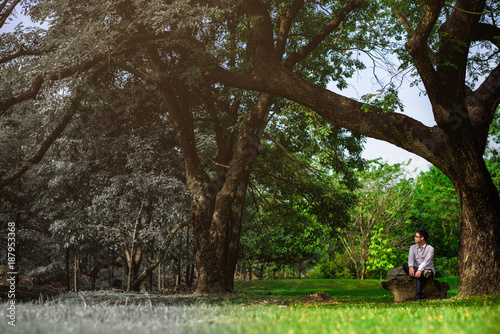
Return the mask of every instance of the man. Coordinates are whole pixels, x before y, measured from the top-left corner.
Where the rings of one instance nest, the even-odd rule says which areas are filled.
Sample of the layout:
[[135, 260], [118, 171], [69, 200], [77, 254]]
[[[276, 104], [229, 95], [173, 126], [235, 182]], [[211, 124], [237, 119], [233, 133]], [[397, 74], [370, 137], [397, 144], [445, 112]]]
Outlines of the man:
[[423, 229], [420, 229], [416, 231], [414, 238], [415, 244], [410, 247], [408, 262], [403, 265], [404, 270], [407, 274], [416, 279], [416, 288], [415, 301], [420, 301], [422, 295], [422, 291], [427, 279], [434, 277], [435, 271], [433, 263], [434, 248], [426, 243], [429, 236], [427, 231]]

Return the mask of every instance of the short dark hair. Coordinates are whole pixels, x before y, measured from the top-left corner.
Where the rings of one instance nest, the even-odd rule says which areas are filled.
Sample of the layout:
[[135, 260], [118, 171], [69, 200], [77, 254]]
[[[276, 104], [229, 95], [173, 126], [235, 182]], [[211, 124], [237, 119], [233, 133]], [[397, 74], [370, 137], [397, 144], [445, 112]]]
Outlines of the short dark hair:
[[429, 234], [425, 229], [419, 229], [415, 232], [418, 233], [425, 239], [426, 242], [428, 240]]

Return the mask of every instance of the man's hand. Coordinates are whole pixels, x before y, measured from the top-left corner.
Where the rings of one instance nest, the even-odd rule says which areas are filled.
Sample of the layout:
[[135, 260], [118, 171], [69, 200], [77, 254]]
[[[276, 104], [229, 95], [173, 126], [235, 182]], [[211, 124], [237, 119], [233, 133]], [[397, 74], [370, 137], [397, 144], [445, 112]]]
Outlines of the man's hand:
[[422, 272], [419, 270], [415, 273], [415, 277], [417, 278], [421, 277]]
[[415, 271], [413, 267], [409, 267], [409, 275], [412, 277], [416, 276], [415, 275]]

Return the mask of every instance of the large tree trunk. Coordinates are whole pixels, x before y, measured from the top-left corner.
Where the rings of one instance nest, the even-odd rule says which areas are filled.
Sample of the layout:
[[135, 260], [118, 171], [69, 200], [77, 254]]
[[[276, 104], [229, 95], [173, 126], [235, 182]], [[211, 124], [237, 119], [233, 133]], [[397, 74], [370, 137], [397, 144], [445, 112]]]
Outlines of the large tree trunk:
[[225, 259], [228, 276], [227, 279], [227, 287], [230, 292], [234, 289], [234, 274], [236, 270], [237, 260], [238, 256], [241, 232], [242, 220], [244, 205], [249, 178], [250, 173], [248, 171], [240, 183], [234, 211], [230, 221], [229, 236], [227, 243], [227, 247]]
[[[242, 185], [241, 181], [247, 178], [249, 167], [257, 155], [259, 142], [258, 133], [263, 127], [273, 101], [273, 95], [262, 93], [255, 107], [247, 112], [238, 133], [238, 139], [236, 144], [236, 134], [226, 129], [235, 125], [238, 119], [239, 99], [231, 105], [227, 114], [229, 124], [219, 123], [215, 105], [211, 99], [210, 89], [206, 92], [205, 101], [207, 109], [212, 116], [217, 152], [218, 177], [213, 183], [201, 165], [196, 144], [191, 89], [178, 78], [166, 76], [168, 66], [162, 60], [157, 49], [149, 46], [147, 54], [156, 77], [160, 95], [167, 108], [174, 128], [176, 132], [179, 145], [183, 153], [187, 187], [192, 196], [191, 212], [195, 239], [195, 257], [199, 271], [196, 293], [217, 293], [231, 291], [234, 271], [233, 257], [228, 255], [229, 249], [237, 252], [237, 244], [239, 241], [239, 231], [231, 231], [239, 228], [240, 220], [234, 220], [233, 211], [238, 191], [246, 188], [246, 184]], [[238, 242], [231, 242], [236, 237]], [[236, 224], [231, 226], [232, 219]]]
[[459, 174], [459, 178], [451, 176], [450, 178], [455, 185], [459, 196], [462, 210], [460, 244], [458, 258], [460, 281], [458, 294], [463, 297], [473, 295], [496, 294], [500, 293], [500, 202], [498, 193], [481, 158], [479, 168], [471, 168], [472, 163], [460, 165], [464, 172]]
[[[246, 172], [243, 179], [236, 181], [239, 185], [236, 200], [231, 196], [224, 198], [218, 198], [212, 215], [207, 215], [205, 210], [194, 211], [192, 208], [193, 221], [195, 240], [195, 257], [198, 268], [198, 276], [196, 293], [218, 293], [232, 291], [234, 284], [234, 274], [236, 267], [241, 229], [242, 215], [246, 190], [248, 183], [248, 172]], [[231, 208], [236, 201], [234, 210]], [[207, 225], [211, 228], [206, 229]]]
[[192, 213], [192, 218], [195, 241], [195, 257], [198, 269], [198, 277], [196, 293], [218, 293], [227, 292], [227, 273], [224, 267], [222, 259], [222, 254], [217, 254], [217, 244], [223, 241], [224, 235], [224, 231], [216, 228], [211, 228], [212, 222], [209, 208], [198, 204], [193, 198]]

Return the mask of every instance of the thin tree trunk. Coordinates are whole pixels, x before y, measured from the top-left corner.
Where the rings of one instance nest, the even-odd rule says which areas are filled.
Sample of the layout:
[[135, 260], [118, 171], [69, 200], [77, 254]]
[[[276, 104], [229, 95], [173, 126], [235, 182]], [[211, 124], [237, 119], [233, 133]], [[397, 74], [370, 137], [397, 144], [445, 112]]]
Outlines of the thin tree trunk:
[[244, 176], [240, 181], [238, 192], [235, 202], [235, 209], [230, 220], [229, 239], [227, 243], [226, 258], [226, 266], [228, 274], [228, 278], [227, 287], [230, 292], [234, 289], [234, 274], [236, 270], [240, 242], [241, 230], [244, 208], [244, 204], [249, 180], [250, 172], [247, 171]]
[[156, 268], [158, 269], [157, 286], [158, 291], [161, 291], [162, 287], [161, 282], [161, 276], [162, 264], [161, 264]]
[[78, 292], [79, 291], [78, 282], [79, 261], [79, 254], [78, 249], [75, 249], [74, 258], [74, 292]]
[[189, 288], [190, 287], [190, 283], [189, 283], [191, 280], [191, 276], [190, 278], [191, 272], [191, 265], [189, 264], [187, 265], [186, 266], [186, 275], [185, 273], [186, 284]]
[[66, 249], [66, 281], [67, 291], [71, 291], [70, 280], [70, 250], [68, 246]]
[[163, 263], [163, 275], [161, 281], [161, 289], [163, 290], [165, 289], [165, 285], [166, 269], [166, 263]]
[[182, 261], [181, 257], [179, 256], [177, 260], [176, 281], [176, 287], [180, 287], [182, 278], [182, 269], [181, 265]]
[[151, 292], [153, 288], [153, 271], [151, 271], [148, 275], [147, 292]]
[[[108, 287], [111, 288], [112, 286], [112, 282], [114, 270], [114, 265], [110, 265], [107, 269], [107, 275]], [[109, 263], [111, 263], [114, 259], [114, 253], [112, 250], [111, 253], [109, 257], [108, 258]]]
[[189, 287], [191, 288], [193, 285], [195, 269], [195, 265], [193, 264], [192, 263], [191, 268], [190, 279], [188, 284], [188, 288]]

